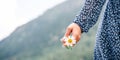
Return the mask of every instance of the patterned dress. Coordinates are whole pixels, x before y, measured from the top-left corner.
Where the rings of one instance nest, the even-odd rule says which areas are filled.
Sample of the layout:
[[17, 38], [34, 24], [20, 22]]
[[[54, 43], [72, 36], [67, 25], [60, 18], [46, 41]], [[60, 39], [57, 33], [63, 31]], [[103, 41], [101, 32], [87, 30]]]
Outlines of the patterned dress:
[[[102, 21], [101, 19], [99, 26], [97, 35], [95, 47], [94, 52], [94, 60], [120, 60], [120, 0], [109, 0], [107, 3], [106, 10], [105, 8], [104, 17]], [[81, 28], [83, 32], [88, 32], [89, 29], [96, 23], [101, 12], [103, 6], [106, 1], [107, 0], [86, 0], [85, 4], [79, 15], [78, 14], [73, 22], [78, 24]]]

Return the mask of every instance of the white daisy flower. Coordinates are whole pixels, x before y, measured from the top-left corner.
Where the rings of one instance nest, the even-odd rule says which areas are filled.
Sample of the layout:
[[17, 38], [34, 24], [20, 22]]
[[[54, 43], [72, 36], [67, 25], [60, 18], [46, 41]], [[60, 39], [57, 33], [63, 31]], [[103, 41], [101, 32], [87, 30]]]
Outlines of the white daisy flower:
[[68, 47], [73, 47], [74, 44], [76, 44], [76, 41], [74, 37], [70, 37], [70, 35], [67, 39], [65, 36], [65, 43], [67, 46]]

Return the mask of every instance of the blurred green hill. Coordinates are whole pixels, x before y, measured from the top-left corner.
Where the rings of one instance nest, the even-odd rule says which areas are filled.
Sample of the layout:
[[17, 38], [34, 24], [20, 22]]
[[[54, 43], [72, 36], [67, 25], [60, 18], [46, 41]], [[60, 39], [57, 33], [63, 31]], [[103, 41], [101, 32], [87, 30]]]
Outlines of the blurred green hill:
[[37, 18], [19, 27], [9, 36], [0, 42], [0, 60], [93, 60], [93, 53], [95, 37], [96, 30], [97, 26], [94, 26], [88, 33], [82, 34], [82, 37], [80, 41], [72, 50], [68, 50], [64, 48], [61, 47], [62, 45], [60, 41], [60, 38], [62, 38], [65, 32], [65, 28], [72, 22], [75, 17], [75, 15], [79, 13], [82, 6], [83, 6], [84, 2], [83, 0], [68, 0], [56, 6], [55, 7], [48, 10], [42, 15], [37, 17]]

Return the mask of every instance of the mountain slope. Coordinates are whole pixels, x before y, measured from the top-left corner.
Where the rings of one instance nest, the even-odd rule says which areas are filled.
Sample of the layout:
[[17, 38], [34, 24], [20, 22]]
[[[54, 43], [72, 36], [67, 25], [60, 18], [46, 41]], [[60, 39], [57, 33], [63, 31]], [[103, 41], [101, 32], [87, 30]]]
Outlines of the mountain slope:
[[[93, 51], [94, 39], [96, 29], [96, 25], [89, 33], [86, 34], [83, 34], [83, 38], [81, 39], [82, 41], [73, 49], [75, 50], [70, 51], [66, 50], [62, 48], [61, 49], [61, 44], [59, 40], [63, 35], [68, 24], [70, 24], [74, 18], [77, 13], [79, 13], [80, 10], [83, 4], [80, 3], [85, 1], [81, 0], [67, 0], [67, 1], [50, 9], [43, 14], [42, 16], [37, 16], [39, 17], [35, 19], [26, 24], [19, 27], [8, 37], [6, 38], [1, 42], [0, 43], [0, 59], [3, 60], [49, 60], [74, 60], [78, 59], [85, 60], [91, 60], [93, 59], [92, 56]], [[82, 53], [82, 52], [78, 54], [79, 51], [83, 51], [85, 53]], [[90, 34], [93, 33], [93, 35]], [[61, 58], [58, 57], [61, 56]], [[75, 51], [77, 52], [74, 52]]]

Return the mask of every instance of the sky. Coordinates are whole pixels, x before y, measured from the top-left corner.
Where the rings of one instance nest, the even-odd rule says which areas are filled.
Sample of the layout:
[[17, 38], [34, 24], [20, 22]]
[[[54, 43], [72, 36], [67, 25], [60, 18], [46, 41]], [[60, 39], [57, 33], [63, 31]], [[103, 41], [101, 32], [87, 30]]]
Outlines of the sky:
[[10, 35], [17, 27], [22, 25], [30, 21], [38, 16], [43, 14], [46, 10], [51, 8], [58, 4], [59, 4], [65, 1], [66, 0], [0, 0], [0, 40], [1, 40]]

